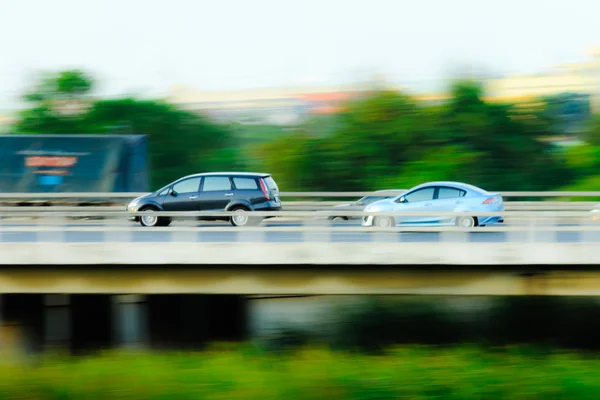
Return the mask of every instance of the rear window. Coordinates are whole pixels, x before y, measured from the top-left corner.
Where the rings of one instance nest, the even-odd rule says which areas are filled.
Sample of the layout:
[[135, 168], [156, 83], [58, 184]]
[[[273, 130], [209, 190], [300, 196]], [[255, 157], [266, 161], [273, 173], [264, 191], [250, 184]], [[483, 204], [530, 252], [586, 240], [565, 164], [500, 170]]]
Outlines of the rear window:
[[463, 190], [454, 188], [444, 187], [440, 187], [438, 193], [438, 199], [448, 199], [462, 197], [467, 193]]
[[270, 176], [266, 177], [262, 179], [266, 182], [268, 188], [271, 190], [279, 190], [277, 185], [273, 178]]
[[259, 188], [256, 179], [252, 178], [233, 177], [233, 181], [236, 188], [236, 189], [241, 190], [258, 190]]

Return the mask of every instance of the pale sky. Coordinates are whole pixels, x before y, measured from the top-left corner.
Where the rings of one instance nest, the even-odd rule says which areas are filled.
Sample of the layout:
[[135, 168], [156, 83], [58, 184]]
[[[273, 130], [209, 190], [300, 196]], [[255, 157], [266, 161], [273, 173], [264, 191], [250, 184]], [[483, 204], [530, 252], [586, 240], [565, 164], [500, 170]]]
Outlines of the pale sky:
[[417, 82], [422, 87], [443, 80], [456, 64], [475, 64], [494, 74], [546, 71], [554, 65], [588, 60], [587, 50], [600, 45], [600, 1], [596, 0], [303, 0], [168, 0], [0, 0], [0, 110], [15, 107], [18, 96], [36, 71], [81, 68], [88, 70], [100, 81], [102, 94], [139, 93], [163, 93], [175, 84], [189, 85], [199, 90], [213, 90], [351, 82], [372, 72], [390, 76], [398, 84]]

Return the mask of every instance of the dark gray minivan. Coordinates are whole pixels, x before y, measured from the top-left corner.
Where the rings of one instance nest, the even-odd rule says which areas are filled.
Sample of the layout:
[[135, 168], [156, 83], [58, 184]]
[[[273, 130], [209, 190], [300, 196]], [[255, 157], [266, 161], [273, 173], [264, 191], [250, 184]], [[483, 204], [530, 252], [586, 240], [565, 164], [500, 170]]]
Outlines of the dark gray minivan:
[[[263, 219], [249, 217], [248, 213], [254, 211], [278, 211], [282, 209], [279, 194], [278, 186], [270, 174], [262, 173], [228, 172], [216, 172], [191, 175], [183, 177], [156, 191], [137, 198], [130, 202], [126, 209], [131, 212], [146, 211], [173, 211], [177, 212], [186, 211], [192, 212], [205, 211], [234, 211], [239, 214], [232, 217], [199, 217], [200, 220], [219, 220], [230, 221], [233, 226], [245, 226], [259, 223]], [[158, 217], [154, 215], [130, 217], [134, 221], [139, 222], [143, 226], [168, 226], [173, 220], [168, 217]]]

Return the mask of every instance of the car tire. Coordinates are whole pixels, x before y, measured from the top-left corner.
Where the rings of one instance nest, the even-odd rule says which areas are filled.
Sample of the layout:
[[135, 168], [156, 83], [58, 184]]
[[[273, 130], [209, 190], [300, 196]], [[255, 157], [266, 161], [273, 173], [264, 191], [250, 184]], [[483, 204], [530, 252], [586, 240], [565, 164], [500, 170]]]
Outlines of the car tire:
[[259, 224], [260, 220], [255, 217], [252, 217], [248, 215], [250, 211], [245, 208], [240, 207], [230, 210], [233, 212], [239, 213], [240, 215], [230, 217], [230, 222], [232, 226], [238, 227], [251, 226], [255, 226]]
[[[157, 216], [150, 215], [146, 216], [147, 215], [142, 215], [139, 220], [140, 224], [145, 227], [154, 227], [161, 226], [161, 218]], [[148, 207], [140, 209], [140, 212], [154, 212], [158, 211], [154, 208], [152, 207]]]
[[336, 216], [331, 219], [331, 220], [335, 222], [346, 221], [347, 219], [346, 217]]
[[387, 229], [395, 227], [396, 223], [395, 224], [395, 219], [391, 217], [375, 217], [373, 224], [376, 227], [382, 229]]
[[159, 217], [159, 221], [157, 226], [164, 227], [168, 227], [172, 222], [173, 221], [169, 218], [165, 217], [161, 217], [160, 219]]
[[468, 229], [477, 226], [477, 222], [475, 218], [473, 217], [468, 216], [466, 217], [461, 217], [457, 218], [456, 222], [456, 226], [462, 228]]

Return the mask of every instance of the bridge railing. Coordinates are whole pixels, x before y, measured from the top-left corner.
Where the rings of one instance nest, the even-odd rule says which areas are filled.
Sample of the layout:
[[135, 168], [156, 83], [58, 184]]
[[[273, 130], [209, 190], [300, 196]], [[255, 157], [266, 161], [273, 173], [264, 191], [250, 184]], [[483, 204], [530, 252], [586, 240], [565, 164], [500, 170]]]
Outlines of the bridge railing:
[[[596, 207], [600, 203], [585, 201], [578, 202], [556, 201], [518, 201], [510, 202], [506, 201], [503, 205], [507, 211], [590, 211]], [[59, 203], [55, 203], [46, 205], [29, 205], [26, 207], [20, 207], [21, 204], [16, 204], [0, 206], [0, 212], [15, 212], [20, 209], [26, 209], [33, 212], [76, 212], [84, 208], [90, 211], [122, 211], [125, 207], [127, 203], [121, 203], [109, 205], [93, 205], [93, 203], [87, 204], [83, 206], [73, 204], [67, 205]], [[282, 207], [287, 211], [335, 211], [341, 215], [346, 215], [346, 210], [333, 207], [345, 203], [341, 201], [282, 201]]]
[[[514, 211], [492, 212], [476, 212], [477, 218], [501, 216], [505, 222], [482, 227], [464, 228], [449, 226], [401, 225], [389, 228], [359, 226], [362, 216], [409, 218], [445, 217], [449, 218], [473, 215], [468, 213], [444, 212], [403, 212], [387, 213], [347, 212], [359, 220], [353, 222], [338, 222], [329, 220], [337, 214], [329, 211], [318, 212], [298, 211], [256, 212], [246, 214], [252, 218], [267, 218], [257, 226], [233, 227], [226, 223], [218, 224], [192, 220], [196, 217], [229, 218], [238, 214], [234, 212], [155, 212], [91, 211], [87, 210], [73, 212], [50, 212], [40, 213], [21, 211], [0, 214], [0, 241], [7, 242], [168, 242], [195, 242], [199, 243], [238, 242], [267, 242], [272, 243], [307, 242], [318, 243], [329, 242], [352, 243], [379, 242], [393, 243], [442, 242], [461, 242], [476, 245], [480, 242], [525, 243], [589, 242], [600, 243], [600, 213], [580, 212]], [[143, 227], [129, 220], [130, 217], [140, 217], [145, 215], [174, 218], [175, 222], [169, 227]], [[74, 222], [72, 218], [88, 218], [92, 221]]]
[[[146, 194], [149, 192], [77, 192], [65, 193], [0, 193], [0, 199], [76, 199], [132, 199]], [[550, 198], [573, 197], [579, 198], [594, 197], [600, 198], [600, 191], [497, 191], [505, 198]], [[382, 194], [375, 191], [356, 191], [334, 192], [284, 192], [279, 193], [282, 198], [358, 198], [369, 195]], [[397, 190], [385, 190], [385, 194], [399, 195], [406, 192], [406, 188]]]
[[[119, 210], [135, 197], [138, 197], [146, 193], [110, 193], [0, 193], [0, 211], [11, 211], [21, 206], [27, 206], [30, 210], [41, 211], [74, 211], [82, 206], [99, 211]], [[579, 210], [584, 211], [593, 209], [599, 202], [588, 199], [600, 198], [600, 192], [501, 192], [506, 210], [512, 211], [524, 210], [575, 211]], [[283, 208], [290, 211], [323, 211], [367, 195], [375, 194], [377, 192], [282, 192], [281, 195]], [[389, 194], [401, 194], [406, 191], [385, 191]], [[542, 199], [544, 201], [523, 201], [527, 198]], [[571, 198], [579, 201], [564, 201]], [[514, 201], [509, 199], [522, 199]]]

